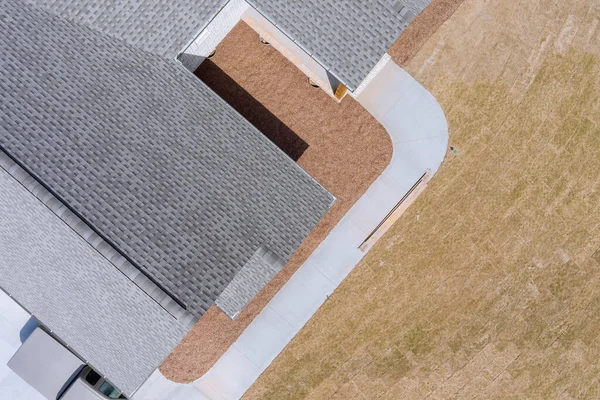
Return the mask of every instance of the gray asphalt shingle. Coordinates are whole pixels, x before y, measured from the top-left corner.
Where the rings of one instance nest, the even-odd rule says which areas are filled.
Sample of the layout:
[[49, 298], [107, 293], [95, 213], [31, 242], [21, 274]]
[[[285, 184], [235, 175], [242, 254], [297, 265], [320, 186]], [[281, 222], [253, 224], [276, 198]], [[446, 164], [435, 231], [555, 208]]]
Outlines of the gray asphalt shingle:
[[[305, 49], [351, 89], [356, 89], [383, 55], [415, 16], [421, 12], [432, 0], [246, 0]], [[125, 0], [27, 0], [54, 13], [118, 38], [145, 50], [173, 58], [201, 31], [227, 2], [227, 0], [167, 1]]]
[[[75, 213], [60, 211], [67, 219], [86, 221], [81, 228], [92, 248], [71, 239], [60, 228], [29, 204], [2, 173], [0, 182], [6, 189], [0, 198], [3, 213], [18, 211], [12, 219], [3, 219], [0, 230], [30, 237], [31, 255], [63, 254], [65, 263], [27, 264], [30, 258], [18, 259], [24, 248], [18, 241], [0, 243], [2, 267], [8, 268], [0, 279], [0, 286], [9, 288], [39, 318], [125, 392], [132, 393], [181, 338], [187, 329], [146, 294], [155, 291], [154, 283], [179, 304], [197, 319], [223, 294], [220, 305], [233, 317], [281, 268], [335, 200], [331, 195], [215, 94], [174, 59], [219, 10], [227, 0], [172, 1], [114, 0], [0, 0], [0, 147], [57, 197], [48, 199], [47, 207], [55, 211], [67, 206]], [[323, 1], [255, 0], [251, 3], [354, 90], [413, 17], [428, 4], [429, 0], [365, 0]], [[121, 324], [132, 324], [132, 336], [103, 334], [96, 343], [89, 343], [93, 327], [113, 317]], [[130, 261], [128, 275], [97, 255], [111, 259], [116, 250]], [[44, 283], [58, 281], [76, 297], [53, 293]], [[85, 285], [68, 279], [84, 272], [83, 263], [90, 270]], [[124, 356], [122, 365], [115, 365], [101, 352], [107, 348], [115, 359]], [[91, 250], [89, 264], [79, 257]], [[30, 284], [39, 285], [40, 291], [26, 291]], [[65, 302], [81, 311], [60, 308]], [[128, 280], [135, 275], [134, 266], [144, 274]], [[136, 334], [141, 343], [131, 343]]]
[[0, 145], [130, 260], [198, 318], [202, 315], [259, 247], [265, 246], [287, 261], [334, 200], [332, 196], [221, 99], [176, 61], [141, 51], [115, 39], [19, 2], [4, 1], [0, 25], [3, 45], [0, 83], [2, 90]]
[[220, 9], [226, 4], [229, 0], [196, 0], [192, 1], [180, 0], [158, 1], [134, 0], [25, 0], [39, 7], [47, 9], [53, 13], [87, 26], [114, 37], [121, 39], [134, 46], [156, 54], [174, 58], [201, 30]]

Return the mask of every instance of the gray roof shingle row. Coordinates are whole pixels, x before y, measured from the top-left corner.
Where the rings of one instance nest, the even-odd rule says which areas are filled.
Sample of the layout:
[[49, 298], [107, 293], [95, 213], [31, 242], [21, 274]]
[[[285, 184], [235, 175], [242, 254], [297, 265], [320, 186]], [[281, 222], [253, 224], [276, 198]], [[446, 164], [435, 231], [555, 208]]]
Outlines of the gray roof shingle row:
[[267, 139], [175, 60], [155, 56], [82, 26], [18, 2], [4, 1], [0, 34], [3, 40], [0, 85], [2, 92], [0, 145], [34, 176], [43, 182], [77, 214], [192, 313], [198, 317], [202, 315], [259, 247], [265, 245], [286, 261], [332, 203], [333, 197]]
[[[4, 152], [0, 149], [0, 167], [7, 171], [12, 177], [20, 183], [34, 196], [91, 246], [117, 269], [126, 276], [138, 287], [143, 291], [179, 322], [191, 329], [198, 319], [189, 313], [177, 302], [156, 284], [143, 274], [120, 253], [99, 236], [95, 231], [70, 210], [38, 181], [29, 174]], [[108, 308], [106, 312], [112, 312]]]

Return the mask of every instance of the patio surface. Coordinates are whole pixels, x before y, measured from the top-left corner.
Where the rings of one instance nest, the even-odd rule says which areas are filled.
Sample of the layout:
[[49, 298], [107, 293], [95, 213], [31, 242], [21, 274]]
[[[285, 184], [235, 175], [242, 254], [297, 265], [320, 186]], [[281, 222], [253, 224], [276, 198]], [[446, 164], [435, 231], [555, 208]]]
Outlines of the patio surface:
[[246, 399], [453, 398], [600, 398], [600, 115], [600, 3], [592, 1], [523, 0], [519, 2], [466, 0], [408, 63], [406, 69], [438, 99], [446, 113], [450, 129], [450, 143], [455, 149], [422, 195], [363, 260], [246, 394]]
[[301, 246], [287, 265], [233, 322], [213, 305], [159, 369], [165, 376], [176, 382], [190, 382], [202, 376], [222, 355], [312, 252], [390, 162], [392, 148], [389, 136], [383, 126], [357, 102], [349, 96], [339, 104], [321, 90], [309, 87], [306, 76], [272, 47], [261, 44], [255, 32], [241, 21], [217, 48], [217, 55], [203, 64], [196, 73], [206, 83], [260, 130], [274, 141], [338, 199], [332, 208]]

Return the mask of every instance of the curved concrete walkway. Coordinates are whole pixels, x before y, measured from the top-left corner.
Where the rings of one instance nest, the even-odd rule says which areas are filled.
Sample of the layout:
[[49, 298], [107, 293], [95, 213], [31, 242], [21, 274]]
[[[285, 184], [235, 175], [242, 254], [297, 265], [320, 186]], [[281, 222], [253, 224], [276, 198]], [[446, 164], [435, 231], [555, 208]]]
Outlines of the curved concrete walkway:
[[354, 96], [389, 132], [393, 145], [393, 155], [390, 165], [359, 200], [228, 350], [203, 377], [188, 385], [177, 384], [169, 381], [157, 370], [135, 395], [134, 400], [206, 400], [220, 400], [239, 399], [285, 347], [344, 279], [366, 254], [358, 248], [425, 173], [429, 178], [437, 171], [446, 154], [448, 142], [448, 128], [443, 111], [432, 95], [407, 73], [393, 62], [387, 53]]

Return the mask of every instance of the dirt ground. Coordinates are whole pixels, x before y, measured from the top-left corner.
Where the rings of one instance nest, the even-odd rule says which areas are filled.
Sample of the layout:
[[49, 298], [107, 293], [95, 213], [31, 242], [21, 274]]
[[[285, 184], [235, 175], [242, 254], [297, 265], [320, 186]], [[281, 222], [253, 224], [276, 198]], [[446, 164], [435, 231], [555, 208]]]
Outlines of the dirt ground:
[[246, 394], [245, 399], [415, 399], [600, 398], [600, 159], [600, 2], [589, 0], [466, 0], [406, 65], [406, 69], [436, 96], [446, 113], [450, 129], [450, 144], [458, 151], [449, 156], [428, 188], [380, 241]]
[[233, 322], [213, 305], [159, 369], [170, 379], [179, 382], [189, 382], [202, 376], [227, 349], [303, 262], [389, 163], [391, 156], [391, 142], [385, 129], [363, 108], [348, 95], [340, 105], [321, 90], [309, 86], [306, 76], [272, 47], [261, 44], [255, 32], [241, 21], [219, 46], [215, 57], [204, 63], [196, 73], [199, 77], [260, 130], [274, 141], [337, 198], [337, 202], [301, 246], [287, 265], [259, 294]]

